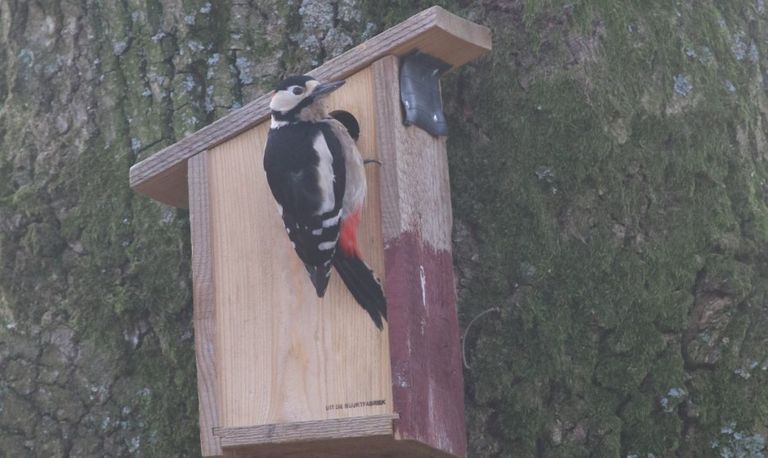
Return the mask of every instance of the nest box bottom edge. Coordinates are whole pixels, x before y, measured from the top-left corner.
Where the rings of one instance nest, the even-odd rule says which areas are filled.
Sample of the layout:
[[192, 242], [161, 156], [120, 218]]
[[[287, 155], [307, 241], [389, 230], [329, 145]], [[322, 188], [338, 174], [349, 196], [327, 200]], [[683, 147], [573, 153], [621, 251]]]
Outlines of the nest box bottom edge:
[[395, 430], [394, 422], [398, 419], [398, 414], [390, 414], [277, 424], [240, 427], [214, 427], [214, 435], [219, 438], [223, 457], [234, 458], [269, 457], [314, 457], [318, 458], [345, 457], [371, 457], [450, 458], [456, 456], [434, 448], [419, 441], [400, 437]]

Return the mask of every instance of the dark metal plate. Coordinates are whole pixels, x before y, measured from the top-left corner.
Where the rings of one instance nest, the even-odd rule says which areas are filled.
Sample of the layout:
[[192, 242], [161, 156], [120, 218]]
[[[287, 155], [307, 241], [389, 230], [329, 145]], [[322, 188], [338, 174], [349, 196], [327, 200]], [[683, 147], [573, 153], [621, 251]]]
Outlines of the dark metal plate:
[[439, 79], [441, 75], [451, 68], [451, 65], [441, 60], [422, 52], [418, 51], [403, 57], [400, 70], [400, 95], [404, 113], [403, 124], [417, 126], [435, 136], [445, 136], [448, 132], [447, 124], [443, 110]]

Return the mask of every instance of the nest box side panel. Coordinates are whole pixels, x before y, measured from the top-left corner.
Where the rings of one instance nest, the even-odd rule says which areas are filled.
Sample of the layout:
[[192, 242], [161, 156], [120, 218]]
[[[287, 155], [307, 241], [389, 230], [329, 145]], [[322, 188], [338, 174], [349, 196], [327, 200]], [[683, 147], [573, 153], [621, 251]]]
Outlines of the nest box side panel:
[[447, 157], [444, 137], [434, 137], [418, 127], [402, 125], [398, 79], [398, 58], [390, 55], [374, 63], [377, 106], [378, 145], [382, 163], [382, 211], [387, 275], [385, 285], [389, 305], [390, 335], [395, 411], [399, 416], [396, 426], [396, 434], [405, 439], [416, 440], [456, 456], [466, 456], [466, 437], [464, 417], [463, 376], [460, 358], [460, 341], [457, 315], [451, 244], [452, 217]]
[[213, 428], [218, 425], [218, 392], [216, 371], [215, 336], [215, 312], [212, 258], [211, 223], [209, 208], [208, 173], [208, 161], [207, 152], [202, 152], [188, 160], [188, 180], [192, 250], [192, 264], [193, 284], [195, 349], [199, 406], [199, 418], [202, 456], [218, 456], [222, 454], [219, 442], [213, 435]]
[[[268, 126], [267, 121], [209, 150], [209, 185], [211, 206], [217, 369], [220, 428], [239, 427], [386, 414], [392, 414], [392, 398], [388, 332], [376, 329], [366, 312], [356, 303], [335, 272], [324, 299], [318, 299], [303, 267], [291, 246], [267, 184], [262, 164]], [[375, 138], [371, 71], [367, 70], [352, 76], [344, 87], [334, 93], [327, 103], [354, 114], [361, 127], [360, 149], [367, 158], [375, 158], [373, 146]], [[379, 275], [384, 275], [383, 251], [376, 167], [369, 167], [369, 194], [358, 235], [364, 257]]]

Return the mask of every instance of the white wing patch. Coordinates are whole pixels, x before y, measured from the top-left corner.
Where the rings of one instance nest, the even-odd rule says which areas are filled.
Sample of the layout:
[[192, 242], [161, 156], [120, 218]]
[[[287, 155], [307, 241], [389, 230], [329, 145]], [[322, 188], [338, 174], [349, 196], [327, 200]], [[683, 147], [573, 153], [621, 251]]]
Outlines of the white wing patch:
[[336, 215], [323, 220], [322, 225], [323, 228], [326, 228], [331, 227], [337, 225], [341, 216], [341, 208], [340, 210]]
[[319, 156], [318, 169], [318, 182], [321, 198], [321, 205], [316, 214], [322, 214], [331, 211], [335, 205], [335, 199], [333, 185], [335, 180], [332, 164], [333, 158], [324, 136], [322, 132], [319, 132], [313, 142], [313, 147]]
[[326, 251], [331, 250], [335, 247], [336, 243], [335, 241], [330, 241], [326, 242], [322, 242], [318, 244], [318, 249], [322, 251]]
[[[304, 94], [299, 95], [295, 94], [290, 90], [280, 90], [275, 93], [272, 97], [269, 105], [271, 110], [285, 113], [285, 112], [289, 111], [299, 104], [305, 96]], [[288, 89], [292, 89], [295, 86], [293, 86]]]

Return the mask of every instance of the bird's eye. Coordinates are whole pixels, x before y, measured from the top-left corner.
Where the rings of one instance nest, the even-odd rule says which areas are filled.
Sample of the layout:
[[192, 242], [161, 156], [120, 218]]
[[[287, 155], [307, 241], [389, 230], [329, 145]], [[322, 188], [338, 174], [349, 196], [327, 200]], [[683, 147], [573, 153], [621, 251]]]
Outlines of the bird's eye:
[[304, 91], [304, 89], [296, 86], [297, 87], [293, 87], [292, 92], [296, 95], [301, 95]]

